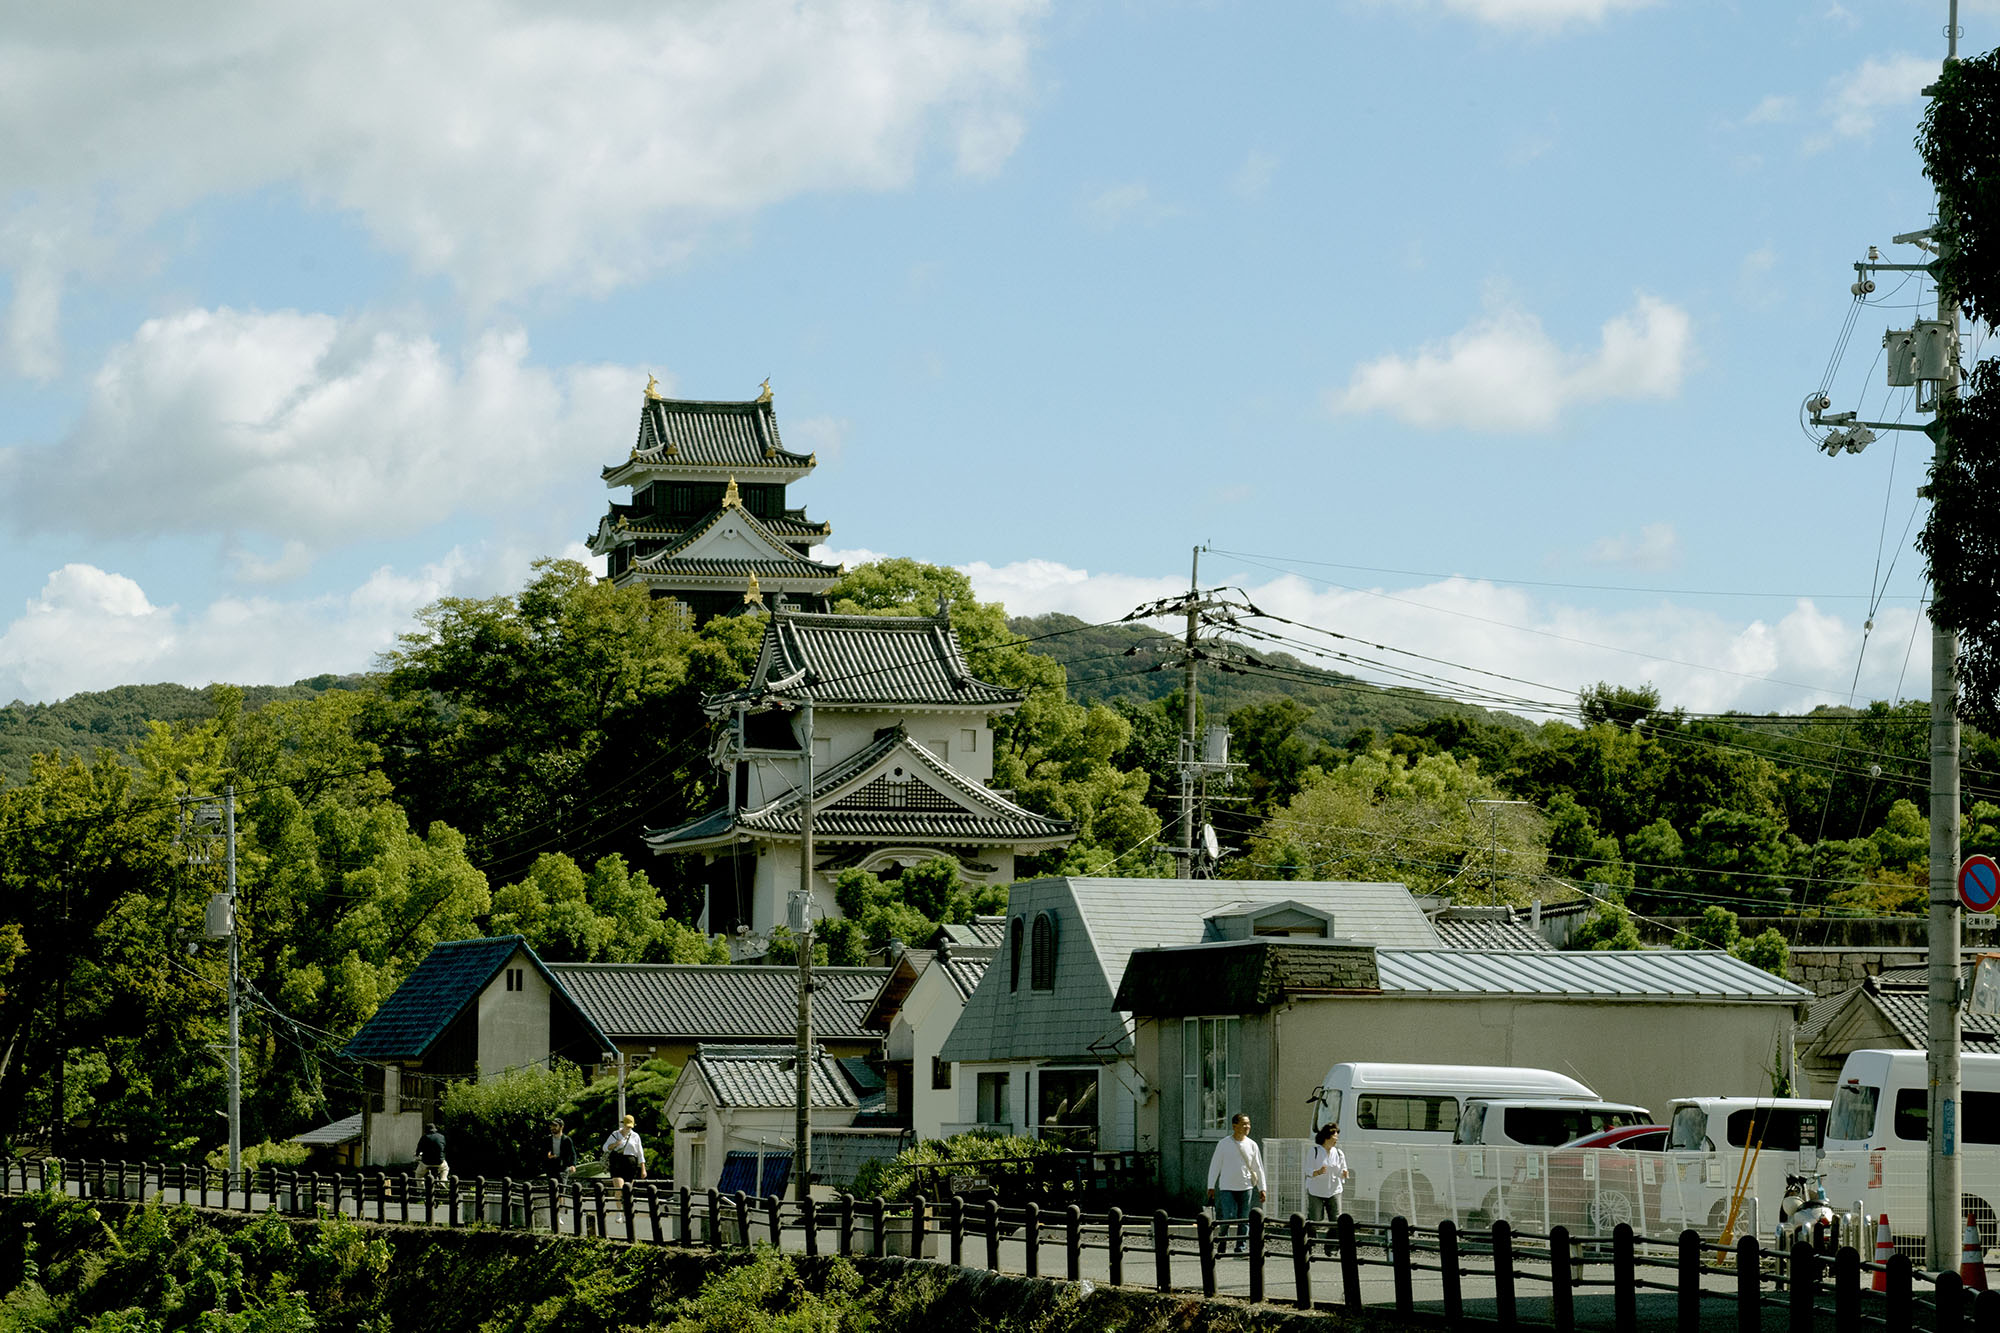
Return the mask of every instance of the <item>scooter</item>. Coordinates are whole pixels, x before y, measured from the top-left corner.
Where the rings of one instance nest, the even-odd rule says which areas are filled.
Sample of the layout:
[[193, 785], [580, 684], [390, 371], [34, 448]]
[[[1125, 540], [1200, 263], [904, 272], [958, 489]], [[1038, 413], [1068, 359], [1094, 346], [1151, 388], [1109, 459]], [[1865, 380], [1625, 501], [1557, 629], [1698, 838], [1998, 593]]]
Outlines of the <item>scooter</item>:
[[1786, 1194], [1780, 1205], [1778, 1231], [1787, 1252], [1793, 1244], [1805, 1243], [1818, 1253], [1831, 1255], [1837, 1253], [1840, 1242], [1838, 1215], [1826, 1199], [1821, 1172], [1802, 1172], [1786, 1176]]

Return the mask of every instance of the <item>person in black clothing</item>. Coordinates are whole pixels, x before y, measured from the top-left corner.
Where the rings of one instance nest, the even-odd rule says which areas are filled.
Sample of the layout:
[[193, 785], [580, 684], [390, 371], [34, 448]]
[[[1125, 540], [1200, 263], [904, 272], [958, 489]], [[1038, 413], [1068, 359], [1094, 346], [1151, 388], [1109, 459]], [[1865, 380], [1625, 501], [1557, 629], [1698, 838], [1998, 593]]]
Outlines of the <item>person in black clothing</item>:
[[549, 1144], [545, 1159], [549, 1175], [559, 1178], [566, 1178], [575, 1172], [577, 1157], [574, 1141], [565, 1134], [563, 1122], [559, 1119], [552, 1119], [548, 1122]]
[[441, 1184], [448, 1181], [450, 1173], [446, 1157], [446, 1138], [433, 1122], [426, 1122], [417, 1150], [418, 1169], [416, 1175], [417, 1182], [421, 1184], [434, 1176]]

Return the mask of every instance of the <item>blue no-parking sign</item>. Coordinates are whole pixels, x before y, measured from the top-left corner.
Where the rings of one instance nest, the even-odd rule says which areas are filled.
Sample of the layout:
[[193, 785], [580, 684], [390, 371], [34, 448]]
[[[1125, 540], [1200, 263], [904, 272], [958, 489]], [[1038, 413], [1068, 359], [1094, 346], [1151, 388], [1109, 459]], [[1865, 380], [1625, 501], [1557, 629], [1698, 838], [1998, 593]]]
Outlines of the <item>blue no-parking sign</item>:
[[1991, 857], [1981, 854], [1975, 854], [1965, 858], [1957, 877], [1958, 893], [1961, 902], [1967, 910], [1979, 913], [1991, 912], [2000, 901], [2000, 865]]

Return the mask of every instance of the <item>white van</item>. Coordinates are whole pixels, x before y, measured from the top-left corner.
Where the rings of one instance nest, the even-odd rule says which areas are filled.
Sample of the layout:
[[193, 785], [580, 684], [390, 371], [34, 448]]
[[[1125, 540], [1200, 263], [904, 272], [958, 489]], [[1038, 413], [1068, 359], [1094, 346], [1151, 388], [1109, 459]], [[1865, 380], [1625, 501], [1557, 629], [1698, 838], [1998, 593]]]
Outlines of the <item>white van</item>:
[[[1900, 1249], [1920, 1254], [1928, 1226], [1927, 1141], [1929, 1086], [1926, 1052], [1919, 1050], [1858, 1050], [1848, 1054], [1832, 1099], [1822, 1160], [1827, 1197], [1836, 1209], [1848, 1210], [1859, 1201], [1866, 1216], [1888, 1215]], [[1961, 1166], [1962, 1211], [1972, 1215], [1989, 1250], [1995, 1243], [1994, 1201], [2000, 1201], [2000, 1054], [1961, 1055], [1961, 1098], [1955, 1114], [1955, 1135]]]
[[[1675, 1155], [1659, 1200], [1660, 1224], [1669, 1232], [1686, 1226], [1717, 1235], [1726, 1223], [1740, 1176], [1744, 1179], [1744, 1194], [1757, 1200], [1756, 1216], [1760, 1224], [1774, 1222], [1787, 1175], [1816, 1169], [1820, 1146], [1825, 1142], [1830, 1103], [1822, 1099], [1758, 1097], [1693, 1096], [1674, 1099], [1667, 1108], [1669, 1131], [1666, 1151]], [[1739, 1203], [1737, 1213], [1739, 1233], [1753, 1214]]]
[[1466, 1101], [1513, 1097], [1596, 1102], [1596, 1092], [1580, 1081], [1549, 1070], [1511, 1067], [1364, 1062], [1334, 1064], [1315, 1093], [1318, 1125], [1337, 1124], [1352, 1174], [1344, 1204], [1356, 1217], [1384, 1220], [1399, 1214], [1420, 1225], [1434, 1225], [1441, 1217], [1458, 1213], [1453, 1169], [1453, 1142]]

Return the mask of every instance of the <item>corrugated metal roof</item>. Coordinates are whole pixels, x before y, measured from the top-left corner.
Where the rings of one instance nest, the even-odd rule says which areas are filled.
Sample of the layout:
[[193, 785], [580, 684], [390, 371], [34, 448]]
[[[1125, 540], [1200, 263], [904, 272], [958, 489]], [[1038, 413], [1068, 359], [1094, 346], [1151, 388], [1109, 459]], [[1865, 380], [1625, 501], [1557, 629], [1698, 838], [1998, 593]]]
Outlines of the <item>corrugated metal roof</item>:
[[[617, 1039], [653, 1038], [682, 1041], [790, 1041], [796, 1030], [797, 969], [787, 966], [644, 964], [556, 964], [550, 969], [600, 1027]], [[864, 967], [815, 968], [814, 1032], [822, 1039], [880, 1040], [860, 1026], [862, 1015], [889, 974], [889, 968]]]
[[1813, 993], [1721, 951], [1629, 950], [1562, 952], [1383, 948], [1376, 954], [1381, 988], [1384, 992], [1469, 993], [1493, 995], [1542, 995], [1659, 1001], [1679, 999], [1731, 999], [1792, 1004], [1813, 999]]

